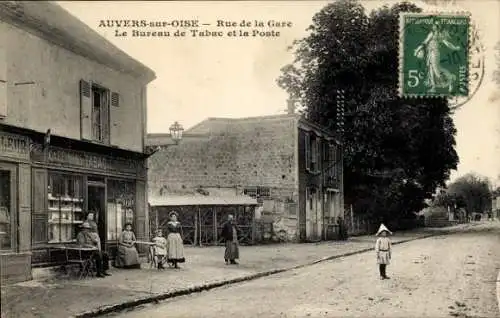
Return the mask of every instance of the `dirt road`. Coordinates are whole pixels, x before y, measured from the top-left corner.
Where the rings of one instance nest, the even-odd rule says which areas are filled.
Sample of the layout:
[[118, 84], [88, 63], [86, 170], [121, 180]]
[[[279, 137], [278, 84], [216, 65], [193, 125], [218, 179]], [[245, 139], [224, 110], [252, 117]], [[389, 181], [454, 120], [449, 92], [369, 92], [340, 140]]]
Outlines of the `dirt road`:
[[500, 317], [496, 296], [496, 282], [500, 261], [500, 224], [495, 222], [450, 235], [435, 237], [394, 246], [392, 263], [388, 268], [389, 280], [379, 280], [374, 252], [351, 256], [249, 282], [170, 300], [156, 305], [151, 305], [128, 312], [116, 313], [121, 317], [240, 317], [401, 317]]

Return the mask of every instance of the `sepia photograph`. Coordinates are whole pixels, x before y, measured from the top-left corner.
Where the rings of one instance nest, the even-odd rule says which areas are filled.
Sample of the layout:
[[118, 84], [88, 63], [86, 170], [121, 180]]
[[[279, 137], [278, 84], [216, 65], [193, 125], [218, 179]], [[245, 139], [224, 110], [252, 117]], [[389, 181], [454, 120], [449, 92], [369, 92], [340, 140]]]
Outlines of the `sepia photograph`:
[[374, 318], [500, 318], [500, 0], [209, 0], [135, 1], [0, 1], [0, 318], [65, 317], [184, 318], [257, 317], [280, 318]]

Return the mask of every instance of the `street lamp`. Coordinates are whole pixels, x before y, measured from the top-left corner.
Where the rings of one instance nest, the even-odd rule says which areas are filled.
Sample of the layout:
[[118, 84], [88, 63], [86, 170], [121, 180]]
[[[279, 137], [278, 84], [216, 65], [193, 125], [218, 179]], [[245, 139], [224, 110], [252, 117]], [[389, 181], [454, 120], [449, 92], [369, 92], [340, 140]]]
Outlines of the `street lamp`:
[[183, 133], [184, 129], [181, 124], [179, 124], [176, 120], [170, 127], [169, 129], [170, 133], [170, 137], [174, 143], [168, 144], [162, 144], [158, 145], [148, 146], [146, 148], [147, 157], [149, 157], [158, 151], [162, 149], [166, 149], [170, 146], [179, 144], [183, 136]]
[[182, 136], [184, 129], [176, 120], [169, 128], [171, 137], [175, 144], [178, 144], [182, 138]]

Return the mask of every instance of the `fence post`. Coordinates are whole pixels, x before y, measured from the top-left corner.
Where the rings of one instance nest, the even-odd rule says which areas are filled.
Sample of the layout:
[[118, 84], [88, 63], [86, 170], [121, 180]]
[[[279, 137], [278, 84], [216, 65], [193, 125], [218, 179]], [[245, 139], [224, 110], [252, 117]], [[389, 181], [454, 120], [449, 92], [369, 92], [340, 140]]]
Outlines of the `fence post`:
[[350, 208], [350, 214], [351, 228], [353, 231], [354, 233], [354, 220], [353, 207], [351, 203]]

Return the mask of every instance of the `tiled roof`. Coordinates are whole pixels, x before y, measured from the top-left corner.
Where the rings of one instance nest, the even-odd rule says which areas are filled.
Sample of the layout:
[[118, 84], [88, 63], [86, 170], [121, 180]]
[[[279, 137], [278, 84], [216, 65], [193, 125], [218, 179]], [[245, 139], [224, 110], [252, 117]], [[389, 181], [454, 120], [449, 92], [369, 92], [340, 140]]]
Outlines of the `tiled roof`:
[[245, 123], [250, 124], [253, 122], [260, 122], [264, 120], [278, 120], [299, 118], [298, 115], [282, 114], [277, 115], [259, 116], [250, 117], [236, 118], [223, 118], [211, 117], [206, 119], [192, 127], [186, 130], [185, 133], [194, 134], [218, 134], [227, 130], [229, 125], [240, 125]]

